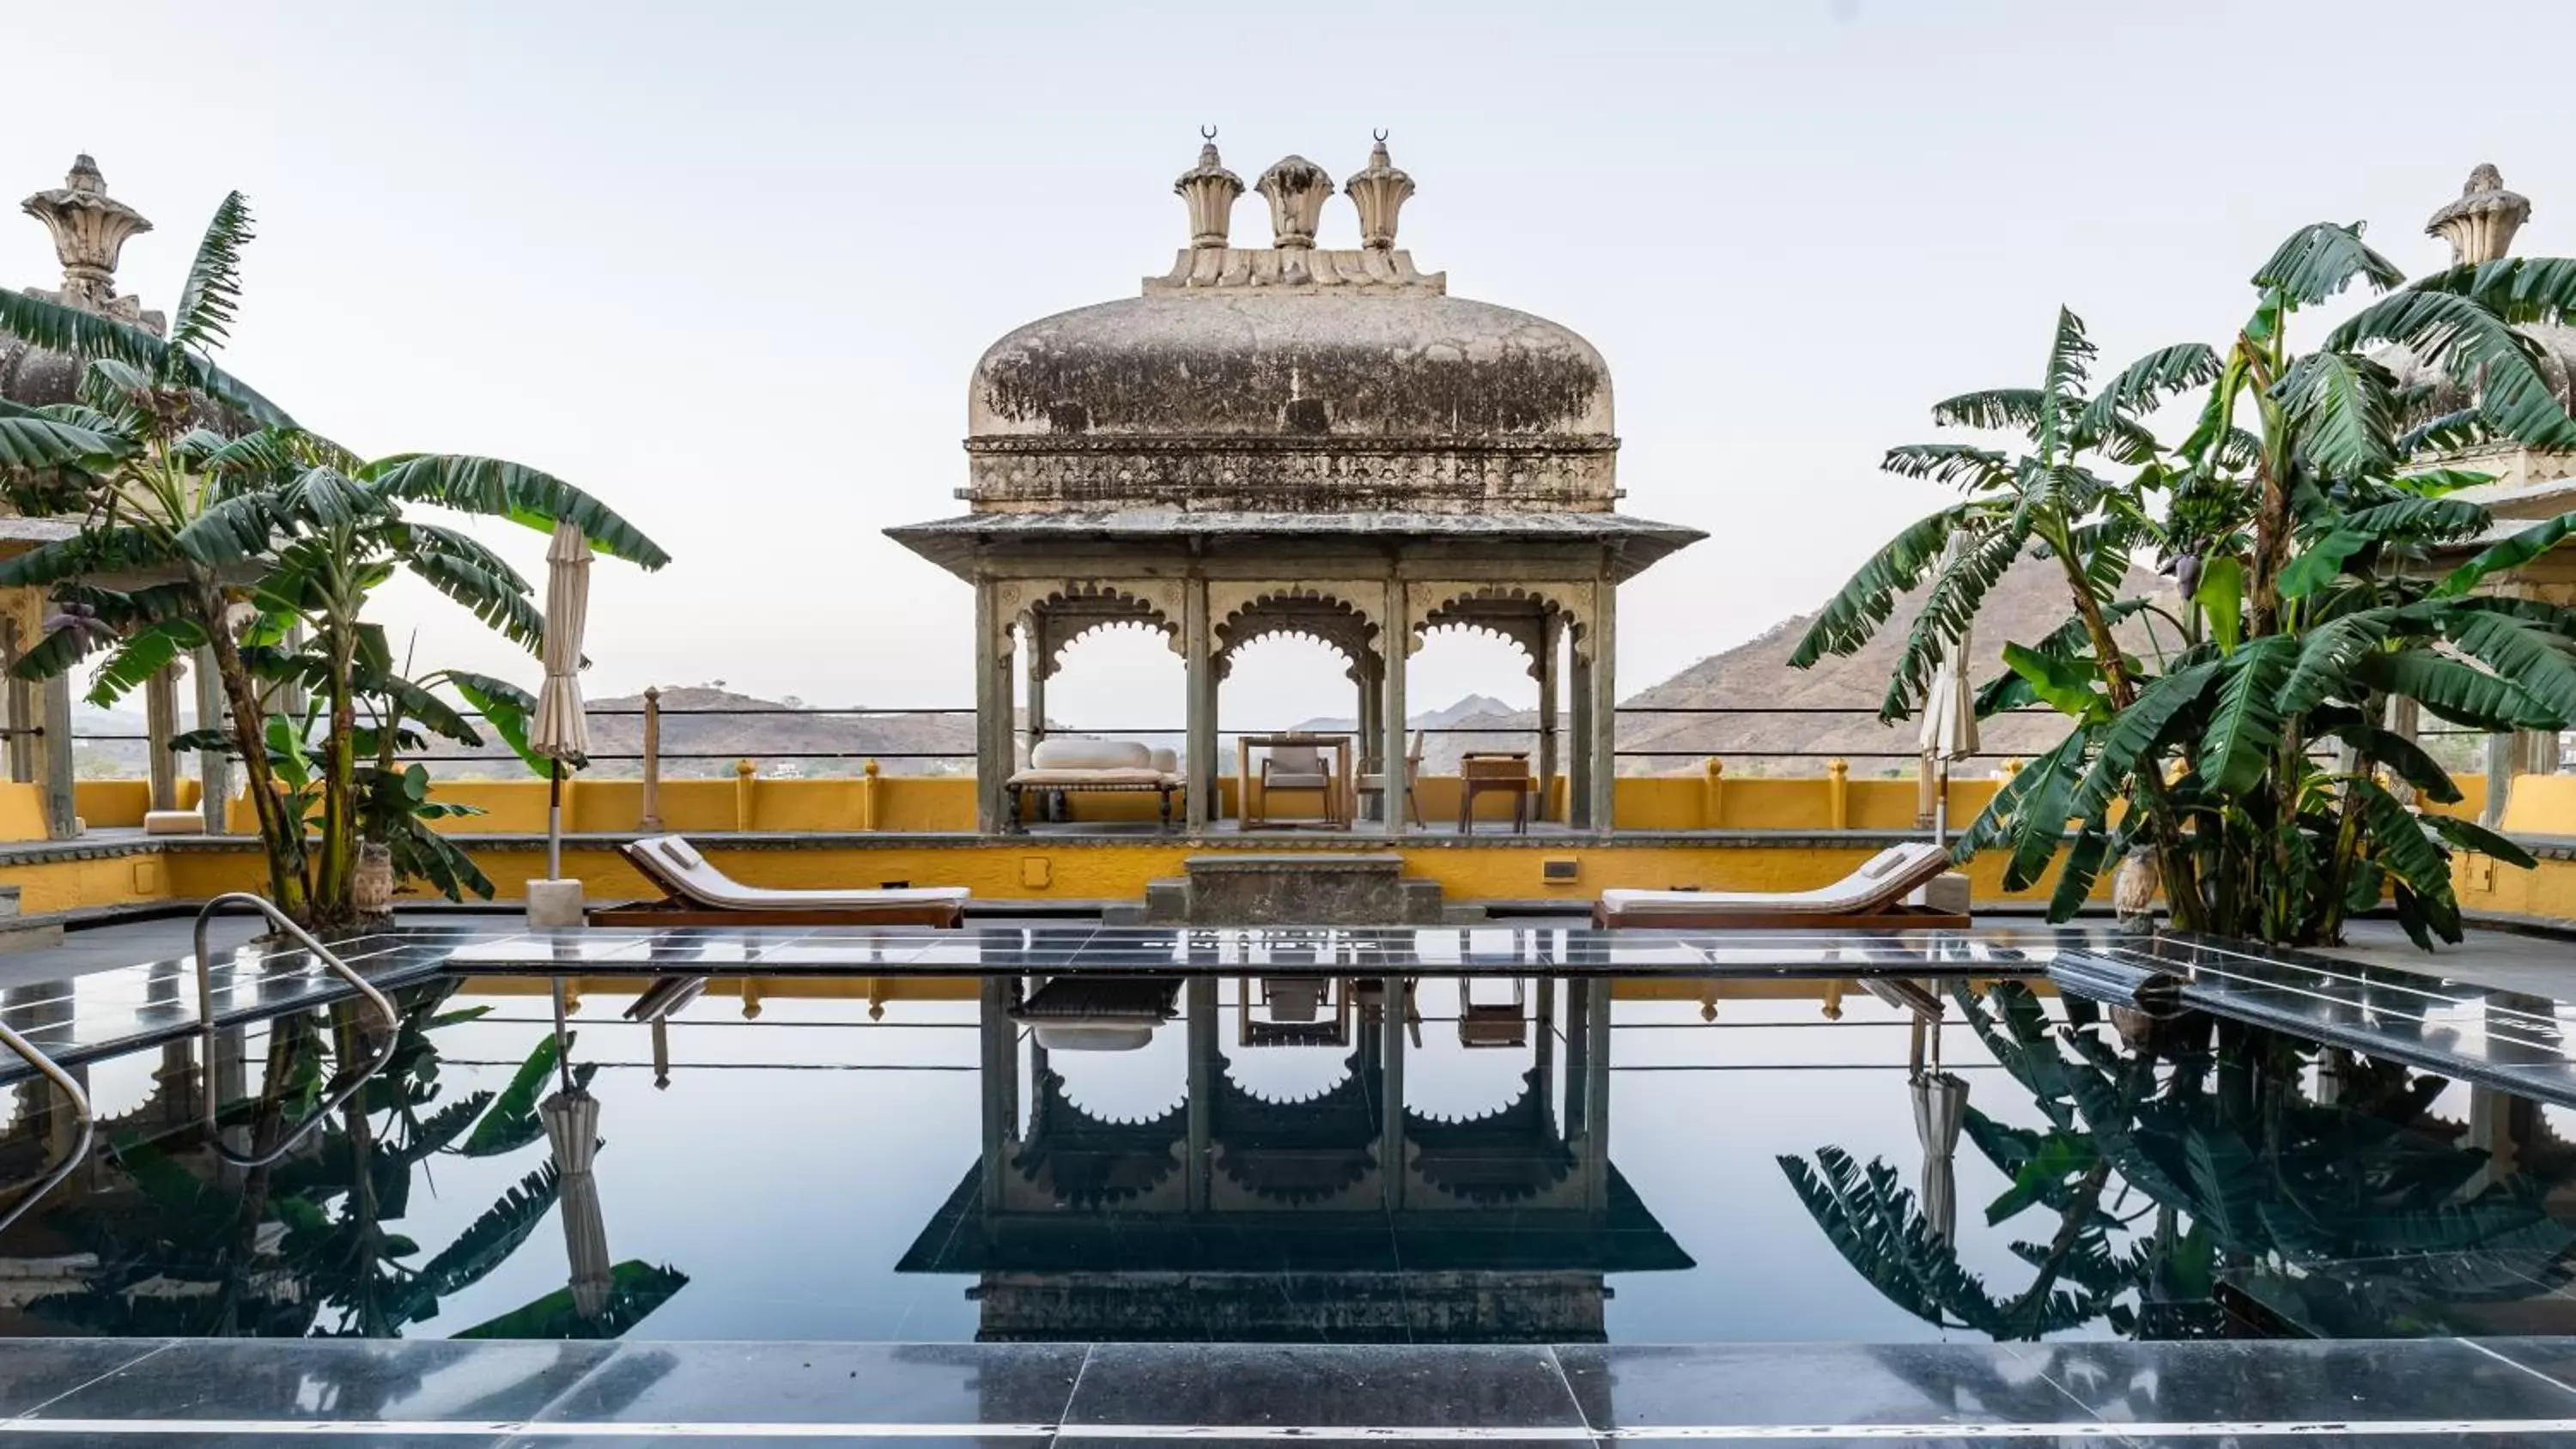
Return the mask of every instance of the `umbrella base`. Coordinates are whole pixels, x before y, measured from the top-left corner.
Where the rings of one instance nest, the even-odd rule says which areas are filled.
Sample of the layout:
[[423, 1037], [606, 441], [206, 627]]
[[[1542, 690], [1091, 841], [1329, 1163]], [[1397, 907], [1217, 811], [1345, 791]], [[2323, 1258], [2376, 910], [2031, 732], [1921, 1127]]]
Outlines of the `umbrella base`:
[[567, 880], [530, 880], [526, 884], [527, 921], [531, 928], [546, 929], [579, 927], [585, 924], [583, 882], [577, 879]]

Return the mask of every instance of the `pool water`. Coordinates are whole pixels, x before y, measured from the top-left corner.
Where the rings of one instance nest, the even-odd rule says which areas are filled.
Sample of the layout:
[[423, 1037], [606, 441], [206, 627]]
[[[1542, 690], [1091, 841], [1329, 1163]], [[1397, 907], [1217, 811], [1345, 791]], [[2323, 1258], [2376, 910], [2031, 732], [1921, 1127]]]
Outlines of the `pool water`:
[[[1202, 978], [1050, 1016], [1016, 979], [718, 978], [658, 1026], [626, 1018], [642, 979], [569, 981], [562, 1056], [546, 979], [474, 978], [411, 990], [389, 1066], [268, 1168], [224, 1166], [196, 1122], [205, 1081], [191, 1041], [90, 1065], [102, 1149], [0, 1241], [0, 1332], [728, 1339], [1538, 1342], [2564, 1332], [2576, 1325], [2563, 1262], [2576, 1244], [2576, 1158], [2562, 1110], [2212, 1022], [2116, 1022], [2016, 981], [1929, 980], [1940, 1024], [1846, 981]], [[216, 1090], [234, 1149], [273, 1148], [360, 1049], [350, 1009], [270, 1021], [217, 1046]], [[61, 1139], [41, 1085], [21, 1084], [0, 1171], [33, 1182]]]

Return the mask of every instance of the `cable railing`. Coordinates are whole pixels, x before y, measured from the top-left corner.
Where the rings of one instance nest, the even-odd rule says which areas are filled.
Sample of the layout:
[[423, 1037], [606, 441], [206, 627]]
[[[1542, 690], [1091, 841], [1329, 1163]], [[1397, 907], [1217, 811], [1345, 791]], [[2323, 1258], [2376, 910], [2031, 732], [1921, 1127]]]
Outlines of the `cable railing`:
[[[973, 761], [977, 753], [970, 742], [955, 748], [880, 748], [857, 742], [830, 748], [768, 749], [751, 742], [729, 749], [665, 749], [649, 738], [641, 750], [594, 750], [586, 757], [594, 764], [636, 764], [651, 772], [663, 762], [749, 761], [799, 764], [831, 761], [900, 763]], [[593, 707], [586, 712], [590, 719], [642, 718], [649, 737], [662, 721], [676, 719], [795, 720], [844, 719], [971, 720], [977, 711], [970, 707], [645, 706]], [[1898, 761], [1920, 758], [1920, 747], [1768, 747], [1722, 741], [1680, 744], [1664, 741], [1618, 746], [1612, 753], [1619, 759], [1867, 760]], [[1878, 709], [1868, 705], [1622, 705], [1613, 714], [1619, 721], [1787, 718], [1877, 720]], [[1121, 726], [1049, 724], [1042, 733], [1048, 736], [1180, 741], [1186, 737], [1185, 726]], [[1416, 725], [1408, 731], [1436, 738], [1535, 738], [1540, 733], [1533, 722]], [[402, 759], [432, 765], [508, 764], [521, 759], [509, 750], [440, 749], [406, 753]], [[1222, 722], [1220, 736], [1291, 733], [1302, 728], [1326, 734], [1355, 734], [1355, 726], [1319, 726], [1310, 721], [1300, 725], [1255, 727]], [[74, 731], [75, 744], [151, 744], [150, 734]], [[2026, 748], [1977, 750], [1959, 758], [1998, 761], [2027, 757]], [[2468, 728], [2427, 725], [2416, 732], [2423, 737], [2479, 736], [2486, 732]], [[1987, 719], [2011, 716], [2059, 717], [2059, 711], [2037, 704], [1998, 712]], [[480, 712], [460, 711], [462, 719], [482, 721]], [[1883, 727], [1900, 739], [1907, 725]], [[42, 736], [40, 727], [13, 732]], [[1560, 716], [1560, 739], [1570, 732]]]

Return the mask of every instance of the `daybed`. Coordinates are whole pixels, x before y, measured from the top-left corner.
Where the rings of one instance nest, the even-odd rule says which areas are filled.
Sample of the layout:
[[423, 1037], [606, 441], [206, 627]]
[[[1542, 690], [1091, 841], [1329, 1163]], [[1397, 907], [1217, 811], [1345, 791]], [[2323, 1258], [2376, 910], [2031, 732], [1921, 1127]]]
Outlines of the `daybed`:
[[1093, 739], [1051, 738], [1040, 741], [1030, 753], [1030, 766], [1013, 774], [1004, 785], [1009, 807], [1006, 828], [1015, 832], [1025, 828], [1025, 801], [1029, 792], [1155, 792], [1159, 797], [1161, 827], [1170, 830], [1175, 796], [1183, 791], [1185, 783], [1173, 751], [1151, 749], [1137, 742]]

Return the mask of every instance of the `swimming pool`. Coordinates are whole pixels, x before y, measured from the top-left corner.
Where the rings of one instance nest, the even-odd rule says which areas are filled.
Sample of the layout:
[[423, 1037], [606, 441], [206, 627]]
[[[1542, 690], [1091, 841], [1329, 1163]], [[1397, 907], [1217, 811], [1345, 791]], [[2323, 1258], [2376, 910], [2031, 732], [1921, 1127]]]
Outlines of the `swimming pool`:
[[[0, 1242], [0, 1332], [23, 1333], [934, 1340], [1249, 1340], [1550, 1343], [2564, 1331], [2576, 1177], [2564, 1110], [2206, 1018], [2119, 1022], [2021, 979], [1936, 978], [1900, 986], [1788, 978], [1345, 976], [1291, 971], [1049, 991], [1023, 975], [566, 978], [561, 1038], [546, 977], [459, 977], [408, 988], [386, 1066], [268, 1167], [224, 1166], [197, 1125], [206, 1079], [194, 1038], [88, 1064], [102, 1147]], [[252, 1158], [278, 1147], [346, 1065], [380, 1051], [347, 1003], [227, 1029], [213, 1053], [229, 1151]], [[10, 1182], [35, 1179], [63, 1135], [41, 1084], [25, 1083], [0, 1158]]]

